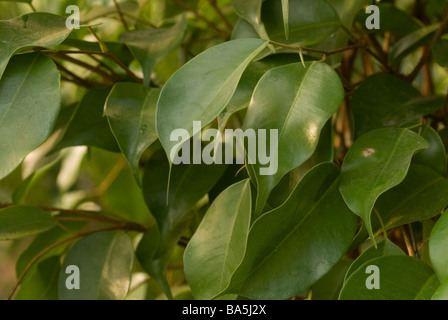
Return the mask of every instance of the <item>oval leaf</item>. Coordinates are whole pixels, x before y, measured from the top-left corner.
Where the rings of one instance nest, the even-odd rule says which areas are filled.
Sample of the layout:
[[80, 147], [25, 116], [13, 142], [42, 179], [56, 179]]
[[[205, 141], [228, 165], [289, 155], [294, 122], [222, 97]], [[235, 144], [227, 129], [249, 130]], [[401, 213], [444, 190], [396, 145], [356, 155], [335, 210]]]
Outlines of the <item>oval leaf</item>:
[[201, 121], [203, 128], [219, 115], [232, 97], [242, 74], [253, 58], [267, 45], [267, 41], [256, 39], [241, 39], [227, 42], [211, 48], [191, 60], [175, 73], [163, 88], [158, 102], [157, 113], [157, 131], [161, 142], [169, 158], [172, 149], [177, 146], [177, 149], [186, 140], [178, 141], [170, 141], [172, 131], [176, 129], [186, 129], [191, 137], [193, 133], [193, 121]]
[[139, 161], [142, 154], [153, 142], [157, 140], [157, 135], [155, 125], [155, 115], [158, 97], [160, 93], [160, 89], [151, 89], [139, 84], [129, 83], [119, 83], [114, 86], [107, 99], [104, 113], [108, 118], [109, 124], [122, 152], [125, 156], [129, 163], [133, 172], [136, 181], [140, 184], [139, 169]]
[[[364, 264], [348, 278], [341, 292], [340, 297], [341, 300], [429, 300], [432, 296], [440, 284], [433, 270], [425, 263], [417, 259], [407, 256], [384, 256], [370, 260]], [[366, 283], [372, 283], [368, 277], [374, 276], [366, 272], [368, 266], [374, 266], [378, 267], [378, 273], [379, 289], [368, 289]]]
[[54, 227], [57, 222], [48, 212], [38, 208], [27, 206], [13, 206], [15, 207], [10, 207], [0, 210], [0, 240], [10, 240], [17, 239], [34, 235], [44, 232]]
[[11, 56], [19, 50], [28, 47], [52, 47], [58, 45], [64, 41], [66, 37], [70, 34], [71, 30], [66, 27], [65, 18], [48, 13], [38, 12], [34, 12], [29, 14], [9, 20], [0, 21], [0, 50], [0, 78], [1, 78]]
[[[59, 279], [59, 292], [61, 300], [121, 300], [125, 298], [129, 289], [134, 255], [134, 250], [130, 239], [124, 232], [103, 232], [88, 236], [75, 244], [70, 250], [65, 257]], [[80, 290], [68, 290], [66, 286], [66, 281], [70, 274], [66, 274], [66, 267], [73, 265], [79, 267]]]
[[423, 138], [409, 130], [403, 129], [388, 128], [375, 130], [364, 135], [354, 142], [352, 146], [349, 150], [342, 166], [340, 189], [345, 201], [352, 211], [358, 215], [363, 219], [372, 241], [376, 245], [372, 230], [370, 215], [377, 198], [386, 191], [399, 184], [406, 176], [413, 154], [418, 151], [426, 148], [430, 145]]
[[[261, 174], [261, 164], [252, 165], [258, 187], [258, 193], [256, 207], [256, 214], [260, 214], [271, 191], [285, 174], [305, 162], [313, 153], [317, 146], [321, 130], [327, 121], [338, 109], [344, 96], [343, 87], [336, 72], [328, 65], [318, 62], [306, 62], [306, 69], [299, 63], [278, 67], [270, 70], [263, 76], [256, 87], [242, 127], [246, 129], [254, 129], [257, 135], [259, 129], [267, 131], [267, 154], [271, 154], [271, 159], [278, 156], [278, 169], [271, 163], [271, 170], [265, 175]], [[278, 151], [269, 149], [274, 147], [269, 143], [269, 130], [278, 130]]]
[[251, 196], [249, 180], [245, 180], [233, 185], [220, 194], [210, 207], [188, 245], [184, 255], [185, 274], [194, 296], [198, 299], [210, 299], [226, 288], [233, 273], [243, 258], [248, 234], [251, 216]]
[[245, 297], [256, 299], [283, 299], [291, 297], [306, 290], [330, 270], [342, 257], [346, 252], [353, 238], [356, 228], [356, 217], [345, 204], [338, 190], [339, 178], [339, 170], [334, 164], [325, 163], [315, 167], [303, 178], [290, 197], [282, 206], [261, 216], [252, 226], [249, 233], [246, 253], [242, 262], [232, 277], [229, 287], [224, 293], [237, 293]]
[[431, 233], [429, 243], [429, 253], [432, 264], [441, 282], [444, 282], [448, 277], [448, 256], [447, 252], [448, 244], [448, 215], [445, 211], [435, 225]]
[[13, 58], [7, 68], [0, 82], [0, 171], [0, 180], [6, 176], [15, 169], [28, 154], [44, 142], [50, 134], [60, 109], [61, 94], [60, 89], [60, 75], [54, 63], [44, 55], [39, 53], [21, 55]]

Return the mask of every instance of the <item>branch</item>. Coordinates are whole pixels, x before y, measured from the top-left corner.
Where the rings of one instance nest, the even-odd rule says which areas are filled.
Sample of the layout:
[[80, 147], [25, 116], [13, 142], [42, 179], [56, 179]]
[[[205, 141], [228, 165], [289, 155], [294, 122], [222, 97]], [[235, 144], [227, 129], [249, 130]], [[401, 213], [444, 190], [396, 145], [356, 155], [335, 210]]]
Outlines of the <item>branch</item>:
[[120, 7], [116, 0], [114, 0], [114, 4], [117, 12], [124, 27], [126, 31], [129, 31], [129, 28], [124, 17], [123, 12], [122, 12]]
[[431, 56], [432, 49], [432, 44], [439, 40], [443, 34], [444, 30], [448, 27], [448, 14], [444, 19], [439, 28], [434, 35], [430, 43], [425, 47], [425, 51], [422, 57], [417, 65], [413, 70], [405, 79], [411, 82], [412, 82], [418, 74], [423, 66], [428, 62]]
[[328, 56], [350, 50], [363, 47], [364, 46], [360, 44], [352, 45], [345, 47], [332, 50], [324, 50], [312, 48], [297, 46], [285, 44], [270, 40], [270, 43], [276, 46], [288, 49], [300, 51], [300, 50], [310, 52], [316, 53], [320, 53]]
[[222, 20], [226, 26], [229, 31], [231, 32], [233, 31], [233, 27], [232, 25], [225, 15], [217, 5], [216, 0], [208, 0], [209, 3]]

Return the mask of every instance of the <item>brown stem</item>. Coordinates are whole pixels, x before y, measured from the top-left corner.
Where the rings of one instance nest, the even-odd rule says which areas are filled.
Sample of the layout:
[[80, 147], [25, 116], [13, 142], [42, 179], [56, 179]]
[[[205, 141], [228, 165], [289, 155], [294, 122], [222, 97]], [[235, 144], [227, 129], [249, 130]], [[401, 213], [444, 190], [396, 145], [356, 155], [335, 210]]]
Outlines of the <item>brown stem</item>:
[[81, 78], [69, 70], [64, 67], [63, 65], [58, 62], [54, 60], [53, 61], [57, 67], [60, 71], [65, 73], [72, 78], [64, 78], [63, 76], [63, 80], [68, 81], [74, 82], [74, 83], [87, 88], [89, 89], [94, 87], [94, 85], [93, 85], [87, 81]]
[[209, 3], [215, 11], [219, 16], [226, 26], [229, 31], [231, 32], [233, 31], [233, 27], [232, 25], [220, 8], [217, 5], [216, 0], [208, 0]]
[[117, 1], [118, 0], [113, 0], [114, 2], [115, 7], [117, 12], [124, 27], [126, 31], [129, 31], [129, 28], [119, 5]]
[[332, 50], [324, 50], [312, 48], [297, 46], [285, 44], [270, 40], [270, 43], [276, 46], [288, 49], [295, 50], [299, 50], [316, 53], [320, 53], [328, 56], [334, 54], [362, 47], [361, 45], [352, 45], [345, 47]]
[[410, 240], [409, 236], [403, 226], [400, 226], [400, 229], [402, 233], [406, 246], [408, 253], [409, 256], [413, 257], [415, 256], [413, 247], [412, 246], [411, 240]]

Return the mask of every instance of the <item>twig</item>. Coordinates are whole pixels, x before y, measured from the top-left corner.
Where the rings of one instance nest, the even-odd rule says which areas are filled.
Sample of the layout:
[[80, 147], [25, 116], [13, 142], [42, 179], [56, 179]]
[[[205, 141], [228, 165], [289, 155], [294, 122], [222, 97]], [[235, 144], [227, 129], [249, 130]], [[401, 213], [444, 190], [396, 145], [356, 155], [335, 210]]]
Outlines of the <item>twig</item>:
[[114, 2], [115, 7], [117, 12], [124, 27], [126, 31], [129, 31], [129, 28], [119, 5], [117, 2], [117, 0], [113, 0]]
[[199, 19], [205, 22], [206, 23], [223, 37], [226, 38], [227, 36], [226, 32], [217, 26], [211, 21], [195, 9], [191, 7], [187, 4], [185, 3], [181, 0], [171, 0], [179, 6], [186, 10], [191, 12]]
[[34, 12], [37, 12], [37, 10], [33, 4], [31, 3], [33, 2], [30, 2], [28, 3], [31, 8]]
[[423, 66], [428, 62], [431, 56], [432, 49], [431, 48], [433, 43], [440, 39], [444, 31], [448, 25], [448, 15], [447, 15], [434, 35], [430, 43], [425, 47], [425, 51], [422, 57], [415, 68], [413, 70], [405, 79], [411, 82], [412, 82], [418, 74]]
[[101, 229], [93, 230], [79, 233], [59, 241], [46, 248], [33, 258], [24, 270], [18, 279], [14, 287], [11, 291], [7, 299], [8, 300], [12, 299], [20, 284], [26, 275], [36, 262], [47, 253], [53, 249], [61, 245], [76, 239], [84, 237], [95, 233], [111, 231], [118, 230], [131, 230], [120, 226], [110, 227]]
[[408, 253], [409, 256], [413, 257], [415, 256], [413, 247], [412, 246], [411, 241], [408, 234], [407, 233], [402, 224], [400, 227], [400, 228], [405, 242]]
[[63, 80], [68, 81], [74, 82], [74, 83], [87, 88], [89, 89], [94, 87], [94, 85], [93, 85], [87, 81], [81, 78], [66, 68], [61, 64], [58, 62], [54, 60], [53, 61], [57, 67], [60, 71], [65, 73], [71, 77], [71, 79], [64, 77], [63, 76]]
[[216, 0], [208, 0], [209, 4], [212, 6], [215, 11], [219, 16], [226, 26], [229, 31], [231, 32], [233, 31], [233, 27], [232, 25], [220, 8], [217, 5]]
[[299, 50], [316, 53], [320, 53], [328, 56], [334, 54], [339, 53], [350, 50], [362, 47], [360, 44], [347, 46], [347, 47], [335, 49], [333, 50], [324, 50], [312, 48], [297, 46], [285, 44], [270, 40], [270, 43], [276, 46], [288, 49], [301, 51]]

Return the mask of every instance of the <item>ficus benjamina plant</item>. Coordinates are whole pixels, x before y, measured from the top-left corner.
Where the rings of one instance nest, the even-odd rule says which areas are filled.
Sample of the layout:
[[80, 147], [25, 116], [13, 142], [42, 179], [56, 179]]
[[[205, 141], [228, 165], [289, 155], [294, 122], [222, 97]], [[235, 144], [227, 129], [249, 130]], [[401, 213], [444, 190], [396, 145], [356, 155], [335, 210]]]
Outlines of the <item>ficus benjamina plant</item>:
[[19, 0], [0, 0], [0, 280], [0, 299], [118, 299], [143, 300], [166, 299], [274, 299], [313, 300], [360, 299], [448, 299], [448, 212], [447, 148], [448, 142], [448, 0], [390, 1], [350, 0]]

